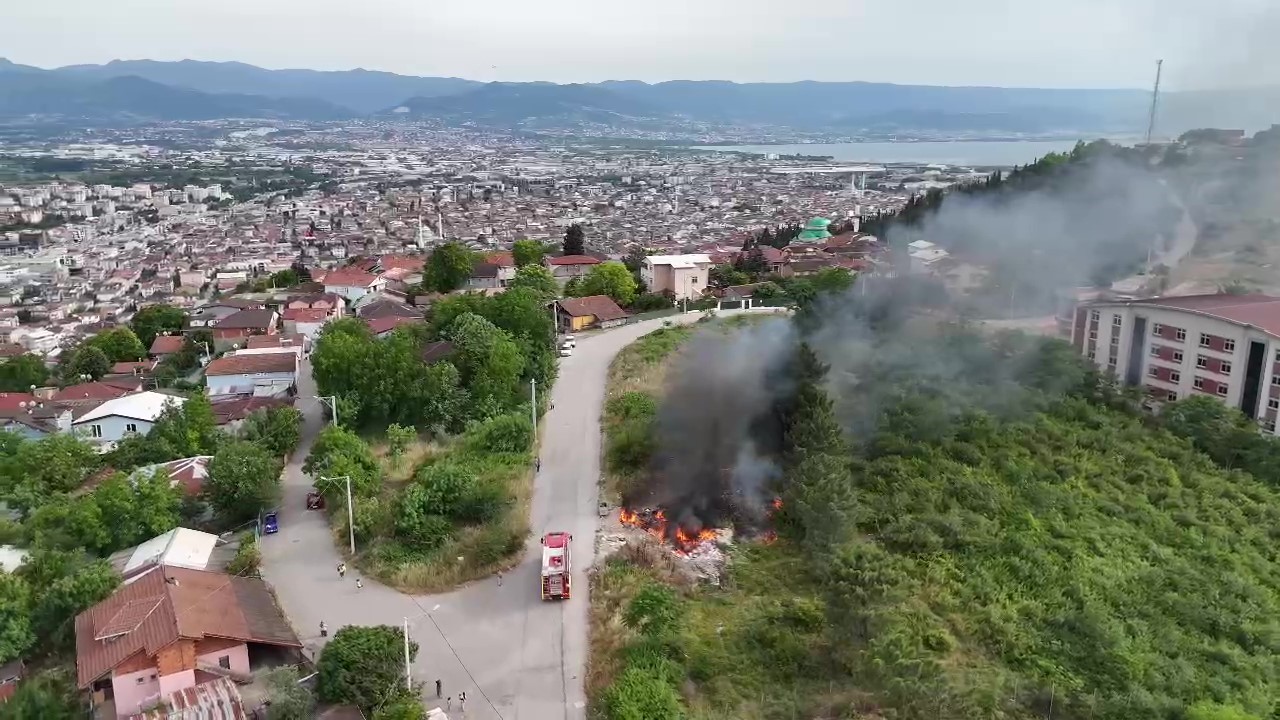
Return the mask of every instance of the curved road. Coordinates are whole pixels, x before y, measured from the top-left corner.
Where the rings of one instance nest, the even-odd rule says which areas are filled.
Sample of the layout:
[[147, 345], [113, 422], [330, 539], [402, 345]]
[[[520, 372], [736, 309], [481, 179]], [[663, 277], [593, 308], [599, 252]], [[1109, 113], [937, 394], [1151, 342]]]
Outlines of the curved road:
[[[335, 570], [340, 558], [323, 513], [305, 511], [305, 496], [313, 481], [300, 468], [325, 420], [307, 364], [299, 381], [299, 407], [304, 413], [303, 441], [285, 472], [279, 533], [262, 539], [263, 572], [309, 651], [318, 652], [323, 643], [317, 628], [323, 619], [332, 632], [345, 625], [401, 624], [408, 617], [411, 637], [421, 646], [412, 671], [415, 686], [422, 686], [429, 707], [435, 707], [434, 681], [441, 678], [446, 696], [467, 692], [466, 713], [458, 717], [515, 720], [576, 720], [586, 717], [583, 675], [587, 658], [588, 580], [586, 574], [594, 559], [601, 432], [599, 424], [608, 369], [614, 355], [634, 340], [662, 326], [663, 320], [649, 320], [580, 338], [573, 357], [561, 359], [558, 378], [551, 393], [554, 406], [542, 419], [541, 472], [536, 476], [529, 524], [532, 530], [522, 562], [506, 574], [501, 588], [494, 577], [434, 596], [410, 596], [366, 578], [362, 590], [355, 587], [356, 572], [349, 570], [344, 581]], [[539, 597], [540, 536], [551, 530], [567, 530], [575, 535], [573, 580], [576, 596], [568, 602], [542, 602]], [[698, 313], [665, 318], [680, 323], [695, 321]]]

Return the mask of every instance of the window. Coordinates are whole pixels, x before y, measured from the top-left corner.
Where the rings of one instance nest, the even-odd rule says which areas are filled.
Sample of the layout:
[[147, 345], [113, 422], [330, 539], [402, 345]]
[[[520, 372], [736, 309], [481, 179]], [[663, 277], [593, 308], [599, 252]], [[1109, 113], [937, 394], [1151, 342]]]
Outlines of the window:
[[138, 427], [136, 423], [127, 423], [126, 426], [126, 432], [131, 433], [138, 433]]
[[1099, 337], [1097, 331], [1090, 331], [1089, 334], [1089, 339], [1091, 340], [1095, 340]]
[[1119, 315], [1113, 315], [1113, 319], [1112, 322], [1113, 326], [1118, 327], [1122, 326], [1122, 317]]
[[1119, 337], [1113, 335], [1110, 339], [1110, 343], [1113, 347], [1119, 345]]
[[1271, 379], [1271, 384], [1276, 386], [1280, 386], [1280, 375], [1273, 375]]
[[1232, 366], [1230, 362], [1225, 362], [1220, 362], [1220, 368], [1219, 372], [1223, 374], [1230, 374], [1232, 370]]
[[1096, 352], [1092, 349], [1088, 351], [1087, 355], [1088, 359], [1092, 360], [1096, 359]]
[[1169, 375], [1169, 381], [1173, 383], [1180, 383], [1180, 373], [1177, 371], [1171, 371]]
[[1234, 340], [1230, 339], [1225, 339], [1223, 343], [1223, 350], [1226, 352], [1234, 352], [1236, 344]]
[[146, 682], [146, 678], [141, 676], [137, 678], [136, 679], [136, 684], [140, 685], [145, 683]]
[[221, 668], [226, 669], [230, 669], [230, 656], [228, 655], [218, 657], [218, 664]]
[[1181, 363], [1185, 357], [1181, 351], [1174, 351], [1172, 354], [1172, 358], [1173, 362], [1177, 363]]
[[101, 425], [95, 424], [89, 426], [89, 431], [90, 437], [95, 438], [101, 438], [103, 434]]
[[1167, 399], [1169, 402], [1173, 402], [1177, 401], [1178, 397], [1177, 392], [1170, 391], [1167, 395]]
[[1264, 420], [1262, 424], [1265, 430], [1274, 433], [1276, 428], [1276, 421], [1272, 419]]
[[1207, 358], [1203, 356], [1198, 356], [1196, 362], [1196, 367], [1202, 369], [1207, 368]]
[[1152, 345], [1150, 349], [1150, 355], [1153, 357], [1159, 357], [1161, 350], [1160, 346]]
[[1152, 335], [1158, 337], [1162, 336], [1163, 328], [1162, 324], [1157, 323], [1152, 324]]
[[1267, 405], [1269, 409], [1274, 410], [1280, 410], [1280, 398], [1269, 398]]
[[1159, 371], [1158, 367], [1152, 366], [1148, 366], [1148, 375], [1151, 377], [1158, 377]]
[[1218, 384], [1216, 390], [1217, 395], [1222, 396], [1226, 396], [1228, 393], [1228, 385], [1224, 384]]
[[[1100, 312], [1096, 310], [1090, 311], [1090, 319], [1096, 323], [1100, 318]], [[1277, 354], [1280, 356], [1280, 353]]]
[[1175, 330], [1175, 336], [1177, 341], [1184, 341], [1186, 338], [1186, 333], [1185, 329], [1179, 328]]
[[1108, 365], [1111, 367], [1117, 367], [1117, 359], [1114, 355], [1108, 358]]
[[1199, 336], [1199, 345], [1202, 347], [1209, 347], [1211, 343], [1210, 342], [1210, 336], [1206, 334], [1202, 333]]
[[1195, 377], [1193, 381], [1193, 387], [1198, 390], [1202, 390], [1204, 385], [1204, 379], [1200, 377]]

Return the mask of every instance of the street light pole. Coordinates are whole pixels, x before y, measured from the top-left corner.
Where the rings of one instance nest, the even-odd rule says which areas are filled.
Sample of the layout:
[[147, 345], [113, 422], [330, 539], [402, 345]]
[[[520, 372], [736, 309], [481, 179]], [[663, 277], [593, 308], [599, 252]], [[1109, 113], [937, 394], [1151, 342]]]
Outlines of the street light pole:
[[351, 487], [351, 480], [350, 476], [339, 476], [329, 478], [323, 477], [319, 478], [324, 482], [344, 480], [346, 485], [346, 502], [348, 513], [349, 540], [350, 552], [354, 557], [355, 551], [353, 510], [353, 503]]
[[534, 443], [535, 447], [537, 443], [537, 401], [536, 378], [531, 378], [531, 416], [533, 431]]
[[410, 653], [409, 630], [408, 618], [404, 617], [403, 633], [404, 637], [404, 650], [405, 678], [406, 690], [411, 691], [412, 687], [410, 659]]

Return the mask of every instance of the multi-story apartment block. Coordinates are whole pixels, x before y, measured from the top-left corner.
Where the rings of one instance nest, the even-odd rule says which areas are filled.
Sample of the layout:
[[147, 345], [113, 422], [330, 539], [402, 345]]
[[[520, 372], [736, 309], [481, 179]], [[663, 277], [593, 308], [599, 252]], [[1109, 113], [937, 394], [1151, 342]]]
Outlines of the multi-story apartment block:
[[1280, 406], [1280, 298], [1262, 295], [1203, 295], [1089, 303], [1077, 308], [1071, 330], [1072, 343], [1101, 369], [1112, 372], [1126, 384], [1143, 387], [1154, 401], [1167, 402], [1199, 394], [1215, 397], [1246, 414], [1268, 432], [1275, 434]]

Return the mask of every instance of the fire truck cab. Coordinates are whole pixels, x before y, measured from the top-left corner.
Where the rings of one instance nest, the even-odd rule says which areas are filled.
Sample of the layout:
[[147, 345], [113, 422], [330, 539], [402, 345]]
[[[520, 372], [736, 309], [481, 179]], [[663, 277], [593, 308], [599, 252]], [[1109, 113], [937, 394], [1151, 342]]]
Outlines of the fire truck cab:
[[571, 599], [571, 554], [570, 547], [573, 535], [563, 532], [550, 532], [542, 537], [541, 594], [542, 600], [559, 599]]

